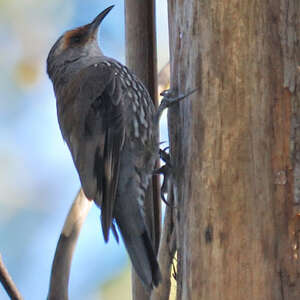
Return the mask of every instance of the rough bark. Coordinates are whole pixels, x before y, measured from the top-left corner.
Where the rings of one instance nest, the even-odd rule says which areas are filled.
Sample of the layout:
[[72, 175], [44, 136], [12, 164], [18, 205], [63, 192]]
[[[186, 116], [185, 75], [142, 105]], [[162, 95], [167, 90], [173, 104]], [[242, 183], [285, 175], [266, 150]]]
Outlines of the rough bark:
[[[126, 64], [142, 81], [147, 88], [156, 106], [157, 106], [157, 65], [156, 42], [155, 15], [155, 0], [126, 0], [125, 3], [126, 60]], [[149, 186], [145, 200], [146, 206], [145, 210], [148, 226], [151, 232], [153, 242], [157, 252], [158, 250], [161, 226], [160, 199], [159, 177], [155, 176]], [[146, 292], [139, 279], [133, 271], [132, 283], [133, 287], [133, 299], [142, 300], [149, 299], [150, 294]]]
[[300, 128], [299, 124], [300, 112], [299, 73], [297, 66], [300, 60], [299, 28], [300, 4], [299, 0], [238, 0], [228, 1], [168, 0], [169, 11], [171, 70], [171, 87], [183, 92], [200, 85], [200, 92], [169, 111], [169, 121], [172, 162], [175, 167], [174, 195], [178, 208], [176, 216], [178, 269], [177, 280], [177, 299], [200, 299], [227, 300], [238, 299], [287, 300], [300, 299], [299, 237], [300, 227]]

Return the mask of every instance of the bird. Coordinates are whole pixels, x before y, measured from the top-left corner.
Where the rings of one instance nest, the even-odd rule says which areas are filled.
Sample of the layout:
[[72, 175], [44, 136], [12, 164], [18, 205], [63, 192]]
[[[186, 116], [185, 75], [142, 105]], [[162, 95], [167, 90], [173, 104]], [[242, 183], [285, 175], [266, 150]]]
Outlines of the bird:
[[161, 273], [152, 241], [145, 221], [144, 208], [145, 195], [159, 151], [158, 134], [158, 121], [160, 113], [156, 110], [152, 100], [145, 86], [127, 67], [116, 60], [104, 55], [99, 46], [97, 35], [101, 23], [114, 6], [110, 6], [100, 13], [91, 23], [65, 32], [55, 43], [49, 53], [47, 60], [47, 72], [52, 83], [56, 99], [58, 123], [63, 137], [71, 153], [73, 161], [78, 173], [84, 194], [89, 200], [93, 200], [101, 210], [101, 221], [104, 240], [108, 242], [110, 228], [118, 241], [118, 234], [115, 227], [117, 225], [134, 268], [146, 288], [151, 289], [157, 286], [161, 280]]

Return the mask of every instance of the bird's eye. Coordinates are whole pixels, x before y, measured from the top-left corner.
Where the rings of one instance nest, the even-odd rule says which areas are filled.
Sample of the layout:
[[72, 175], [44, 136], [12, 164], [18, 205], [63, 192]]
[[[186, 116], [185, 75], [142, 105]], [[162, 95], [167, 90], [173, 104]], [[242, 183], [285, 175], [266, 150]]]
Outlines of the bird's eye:
[[71, 37], [71, 43], [77, 44], [81, 42], [82, 40], [82, 36], [80, 35], [75, 35]]

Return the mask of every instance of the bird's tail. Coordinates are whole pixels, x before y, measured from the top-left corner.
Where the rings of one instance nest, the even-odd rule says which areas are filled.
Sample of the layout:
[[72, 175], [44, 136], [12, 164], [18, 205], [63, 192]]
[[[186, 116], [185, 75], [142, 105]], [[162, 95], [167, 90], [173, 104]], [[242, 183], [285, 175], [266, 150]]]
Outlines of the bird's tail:
[[[141, 280], [147, 288], [152, 289], [153, 287], [158, 285], [161, 280], [161, 275], [160, 270], [154, 250], [151, 240], [149, 236], [148, 231], [145, 225], [140, 210], [134, 212], [133, 207], [128, 207], [127, 205], [127, 209], [116, 209], [115, 213], [115, 217], [127, 250], [129, 254], [130, 258], [135, 270]], [[130, 212], [126, 210], [130, 210]]]

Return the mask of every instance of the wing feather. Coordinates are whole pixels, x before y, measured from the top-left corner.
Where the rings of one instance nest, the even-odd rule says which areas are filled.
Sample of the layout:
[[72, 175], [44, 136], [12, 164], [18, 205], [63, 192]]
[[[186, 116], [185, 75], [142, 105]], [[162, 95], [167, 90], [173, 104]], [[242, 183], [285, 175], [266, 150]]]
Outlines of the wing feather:
[[103, 63], [99, 63], [88, 67], [79, 72], [72, 82], [67, 86], [65, 95], [58, 104], [58, 111], [59, 123], [64, 137], [71, 151], [72, 156], [80, 178], [83, 190], [89, 199], [94, 199], [95, 203], [101, 208], [101, 219], [103, 232], [105, 241], [107, 241], [109, 236], [109, 230], [112, 226], [113, 214], [114, 209], [119, 177], [120, 159], [120, 152], [122, 149], [125, 137], [125, 131], [123, 123], [122, 83], [115, 75], [115, 71]]

